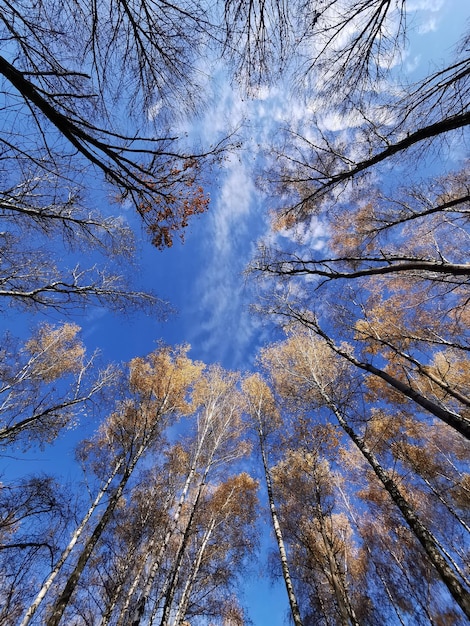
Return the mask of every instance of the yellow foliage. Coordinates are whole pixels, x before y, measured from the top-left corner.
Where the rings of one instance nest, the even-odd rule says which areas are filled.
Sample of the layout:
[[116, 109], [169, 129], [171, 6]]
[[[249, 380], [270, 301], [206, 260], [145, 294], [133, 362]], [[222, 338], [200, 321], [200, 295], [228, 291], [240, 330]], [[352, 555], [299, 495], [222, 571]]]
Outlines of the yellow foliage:
[[191, 411], [190, 392], [194, 383], [200, 378], [204, 365], [198, 362], [194, 362], [186, 356], [190, 346], [185, 345], [175, 348], [171, 348], [167, 346], [161, 346], [146, 357], [136, 357], [130, 363], [129, 381], [132, 392], [158, 401], [170, 407], [175, 407], [180, 413], [187, 413]]
[[253, 513], [257, 504], [257, 493], [259, 486], [258, 482], [245, 472], [234, 476], [217, 486], [212, 496], [211, 501], [214, 510], [242, 518], [254, 519]]
[[81, 328], [74, 324], [67, 323], [59, 327], [46, 324], [41, 325], [34, 336], [25, 344], [25, 350], [31, 355], [33, 363], [33, 377], [38, 378], [46, 382], [51, 382], [66, 374], [79, 372], [83, 365], [83, 360], [85, 353], [85, 348], [77, 336]]

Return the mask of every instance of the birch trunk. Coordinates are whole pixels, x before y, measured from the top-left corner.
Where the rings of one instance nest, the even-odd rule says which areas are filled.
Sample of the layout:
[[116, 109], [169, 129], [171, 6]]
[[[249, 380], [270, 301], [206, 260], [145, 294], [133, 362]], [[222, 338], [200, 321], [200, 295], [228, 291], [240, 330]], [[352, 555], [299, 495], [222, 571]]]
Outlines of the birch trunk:
[[368, 462], [396, 505], [400, 510], [408, 525], [422, 546], [430, 561], [436, 569], [447, 588], [466, 616], [470, 619], [470, 594], [462, 584], [442, 554], [436, 539], [417, 517], [409, 503], [402, 495], [397, 485], [380, 464], [375, 455], [349, 425], [323, 388], [320, 382], [316, 380], [320, 392], [329, 407], [335, 415], [340, 425], [348, 435]]
[[274, 500], [272, 487], [272, 483], [265, 451], [263, 430], [260, 416], [258, 416], [258, 431], [260, 447], [264, 471], [269, 504], [274, 531], [279, 552], [283, 576], [286, 587], [291, 613], [295, 626], [303, 626], [301, 616], [290, 574], [285, 546]]
[[[146, 566], [150, 559], [151, 559], [152, 553], [155, 543], [154, 538], [149, 542], [147, 554], [142, 560], [137, 572], [136, 573], [127, 593], [125, 601], [121, 608], [121, 612], [115, 626], [122, 626], [126, 619], [132, 599], [141, 579]], [[140, 604], [141, 600], [140, 599], [138, 605], [136, 608], [136, 616], [140, 609]], [[106, 626], [108, 622], [106, 622], [101, 626]]]
[[[99, 626], [107, 626], [111, 620], [114, 611], [118, 605], [121, 598], [123, 588], [126, 581], [125, 577], [129, 577], [129, 572], [132, 568], [136, 559], [136, 552], [135, 550], [132, 556], [128, 555], [128, 559], [125, 570], [125, 576], [121, 581], [116, 587], [108, 603], [106, 610], [103, 615]], [[138, 569], [134, 574], [134, 579], [126, 595], [126, 601], [124, 605], [126, 609], [121, 608], [121, 614], [120, 619], [122, 619], [130, 603], [130, 600], [138, 584], [148, 556], [147, 554], [146, 557], [141, 559], [141, 562]]]
[[179, 578], [183, 559], [191, 534], [194, 519], [202, 493], [208, 471], [208, 468], [199, 484], [196, 498], [192, 507], [191, 513], [185, 528], [183, 536], [170, 574], [168, 587], [165, 596], [161, 621], [159, 626], [168, 626], [169, 622], [171, 609], [176, 592], [177, 585]]
[[[224, 403], [229, 403], [233, 391], [231, 386], [233, 383], [229, 380], [220, 385], [218, 370], [214, 370], [213, 381], [209, 376], [209, 382], [214, 382], [214, 392], [209, 391], [204, 410], [197, 422], [196, 442], [190, 470], [186, 479], [171, 526], [168, 531], [162, 544], [149, 576], [138, 605], [138, 609], [132, 622], [132, 626], [139, 626], [162, 558], [170, 540], [177, 528], [183, 506], [192, 483], [202, 458], [205, 462], [204, 471], [197, 484], [198, 493], [197, 501], [205, 484], [209, 473], [214, 464], [224, 462], [232, 458], [237, 458], [241, 453], [239, 449], [232, 457], [224, 457], [224, 459], [216, 459], [216, 454], [228, 439], [233, 437], [234, 420], [237, 415], [236, 405], [230, 405], [229, 409]], [[171, 583], [165, 595], [164, 615], [166, 610], [167, 600], [175, 591]], [[183, 541], [178, 550], [177, 559], [182, 559], [185, 547], [183, 536]], [[162, 620], [169, 618], [169, 611], [167, 616], [163, 615]], [[193, 505], [193, 516], [196, 505]]]
[[[190, 572], [183, 590], [175, 617], [173, 626], [180, 626], [186, 614], [190, 598], [192, 588], [197, 575], [200, 569], [203, 558], [209, 541], [215, 528], [218, 524], [216, 514], [214, 513], [211, 518], [208, 527], [204, 533], [201, 544], [191, 567]], [[223, 513], [226, 508], [228, 507], [234, 492], [232, 490], [221, 508], [217, 513]]]
[[354, 626], [359, 626], [349, 599], [345, 584], [332, 549], [331, 542], [326, 528], [324, 515], [320, 505], [317, 503], [317, 517], [319, 521], [321, 534], [328, 562], [329, 576], [334, 592], [340, 616], [342, 626], [348, 626], [351, 624]]
[[[196, 473], [197, 465], [202, 449], [202, 442], [200, 442], [197, 449], [193, 463], [187, 477], [179, 499], [177, 507], [172, 520], [172, 523], [166, 534], [151, 568], [144, 588], [132, 621], [132, 626], [139, 626], [142, 617], [144, 613], [146, 604], [149, 596], [162, 559], [170, 540], [174, 534], [180, 518], [182, 509], [186, 500], [189, 489]], [[125, 611], [127, 611], [130, 603], [130, 596], [128, 596], [128, 602]], [[124, 609], [118, 626], [121, 625], [124, 614]]]
[[470, 439], [470, 420], [431, 401], [409, 385], [399, 380], [392, 376], [387, 372], [376, 367], [370, 363], [360, 361], [348, 352], [339, 348], [325, 332], [317, 325], [313, 325], [307, 321], [303, 320], [303, 323], [324, 339], [330, 348], [337, 354], [341, 356], [355, 366], [380, 378], [392, 387], [453, 428], [469, 441]]
[[[171, 607], [172, 606], [180, 573], [182, 561], [189, 541], [195, 514], [196, 514], [201, 496], [209, 474], [215, 462], [215, 456], [226, 432], [228, 432], [231, 422], [230, 413], [226, 420], [222, 422], [221, 430], [215, 440], [206, 463], [203, 474], [199, 480], [197, 487], [197, 493], [196, 498], [192, 506], [190, 517], [186, 525], [183, 537], [179, 546], [166, 594], [160, 626], [168, 626], [170, 617]], [[210, 420], [204, 430], [211, 433], [212, 429]], [[201, 445], [198, 449], [202, 449]]]
[[95, 527], [91, 535], [86, 542], [74, 569], [70, 575], [62, 592], [54, 604], [52, 610], [50, 617], [46, 621], [47, 626], [58, 626], [58, 625], [89, 559], [97, 543], [110, 520], [116, 506], [123, 493], [125, 487], [138, 461], [147, 448], [147, 442], [142, 444], [126, 469], [118, 486], [111, 498], [101, 518]]
[[215, 518], [214, 517], [204, 535], [203, 540], [192, 565], [190, 574], [187, 579], [177, 610], [174, 621], [174, 626], [179, 626], [184, 619], [188, 606], [193, 585], [200, 568], [205, 551], [208, 543], [216, 524]]
[[103, 497], [107, 492], [112, 482], [122, 465], [122, 458], [116, 465], [112, 473], [105, 484], [101, 489], [90, 507], [82, 521], [75, 531], [69, 543], [65, 549], [56, 565], [44, 583], [41, 589], [27, 611], [20, 625], [21, 626], [27, 626], [30, 622], [41, 603], [61, 569], [72, 550], [79, 539], [87, 523]]
[[[149, 593], [158, 569], [159, 560], [162, 557], [164, 549], [161, 548], [158, 555], [155, 559], [153, 555], [155, 548], [157, 535], [155, 532], [144, 549], [146, 553], [140, 560], [140, 564], [134, 574], [134, 579], [127, 592], [124, 601], [121, 605], [120, 615], [115, 626], [122, 626], [127, 618], [128, 611], [133, 597], [140, 582], [141, 582], [143, 573], [148, 563], [153, 560], [153, 563], [150, 570], [146, 585], [148, 588], [147, 594]], [[119, 597], [120, 589], [117, 589], [113, 597], [111, 609], [107, 611], [99, 626], [106, 626], [109, 622], [113, 612], [117, 605]], [[172, 499], [174, 499], [170, 492], [164, 501], [163, 510], [168, 510]], [[141, 597], [134, 612], [132, 620], [135, 621], [140, 613], [142, 600]]]

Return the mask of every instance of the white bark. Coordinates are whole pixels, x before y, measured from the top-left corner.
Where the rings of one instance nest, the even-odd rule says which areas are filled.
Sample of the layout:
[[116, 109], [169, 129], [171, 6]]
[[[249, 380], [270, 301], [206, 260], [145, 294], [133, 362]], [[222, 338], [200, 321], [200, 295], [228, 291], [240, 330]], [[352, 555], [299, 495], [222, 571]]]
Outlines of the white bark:
[[24, 616], [20, 626], [27, 626], [30, 622], [41, 603], [61, 569], [80, 537], [90, 518], [103, 497], [107, 492], [114, 478], [122, 465], [122, 458], [115, 466], [111, 475], [98, 493], [83, 519], [73, 534], [68, 545], [64, 550], [59, 560], [47, 578], [33, 602], [28, 609]]
[[[202, 489], [212, 468], [219, 464], [225, 463], [240, 456], [238, 448], [230, 453], [217, 458], [216, 454], [223, 446], [226, 441], [233, 437], [233, 424], [237, 411], [237, 407], [233, 406], [226, 407], [228, 389], [224, 385], [221, 392], [217, 389], [207, 402], [203, 412], [197, 423], [196, 446], [193, 456], [191, 467], [185, 482], [171, 525], [166, 534], [148, 576], [146, 584], [141, 595], [132, 626], [139, 626], [157, 573], [162, 559], [169, 542], [177, 528], [183, 506], [190, 488], [196, 475], [201, 458], [207, 450], [207, 445], [212, 446], [205, 462], [204, 472], [197, 482], [198, 495]], [[177, 558], [180, 557], [181, 550], [185, 548], [184, 538], [178, 550]], [[165, 595], [169, 596], [174, 593], [174, 589], [169, 589]], [[164, 615], [163, 620], [168, 619]]]
[[210, 525], [204, 534], [202, 542], [191, 567], [191, 572], [186, 581], [176, 613], [173, 626], [180, 626], [181, 621], [184, 619], [188, 606], [192, 588], [197, 575], [199, 571], [206, 548], [216, 524], [215, 518], [212, 518]]
[[361, 452], [388, 493], [401, 512], [409, 527], [425, 551], [430, 561], [436, 569], [447, 588], [466, 616], [470, 619], [470, 594], [460, 581], [440, 548], [439, 544], [435, 537], [422, 523], [415, 513], [413, 508], [403, 496], [395, 482], [381, 465], [373, 452], [368, 448], [363, 439], [356, 434], [343, 417], [337, 407], [327, 394], [320, 382], [316, 379], [320, 393], [336, 417], [340, 425]]
[[268, 496], [272, 522], [280, 557], [282, 571], [287, 593], [292, 616], [295, 626], [303, 626], [299, 608], [290, 574], [286, 550], [274, 500], [271, 477], [268, 465], [264, 443], [264, 437], [262, 425], [262, 418], [258, 414], [258, 430], [261, 453]]

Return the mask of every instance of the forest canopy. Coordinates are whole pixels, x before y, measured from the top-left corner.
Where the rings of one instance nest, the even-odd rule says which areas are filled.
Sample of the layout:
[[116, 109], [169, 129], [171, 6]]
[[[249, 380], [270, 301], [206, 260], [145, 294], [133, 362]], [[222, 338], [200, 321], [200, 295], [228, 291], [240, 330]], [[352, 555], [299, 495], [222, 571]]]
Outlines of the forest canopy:
[[[0, 304], [6, 317], [0, 352], [0, 622], [8, 626], [197, 626], [253, 624], [246, 590], [258, 585], [259, 569], [267, 570], [286, 595], [286, 622], [301, 626], [463, 625], [470, 617], [470, 506], [469, 215], [470, 34], [464, 28], [452, 51], [412, 80], [405, 64], [415, 9], [404, 0], [271, 0], [167, 1], [0, 0], [0, 71], [2, 126], [0, 133]], [[199, 217], [201, 244], [219, 253], [231, 236], [229, 222], [219, 229], [227, 241], [212, 241], [207, 220], [227, 198], [217, 181], [250, 154], [250, 184], [257, 185], [256, 219], [265, 229], [255, 249], [246, 229], [251, 258], [244, 259], [252, 313], [261, 338], [238, 370], [194, 357], [194, 347], [148, 338], [148, 351], [115, 364], [88, 344], [97, 310], [167, 318], [172, 306], [142, 279], [141, 251], [153, 245], [154, 264], [170, 252], [183, 259], [179, 241]], [[202, 111], [212, 109], [208, 86], [219, 77], [246, 102], [263, 104], [270, 132], [259, 119], [213, 121], [215, 130], [200, 140], [180, 129], [197, 126]], [[271, 90], [294, 102], [292, 117], [281, 121], [265, 95]], [[58, 463], [30, 471], [44, 451]]]

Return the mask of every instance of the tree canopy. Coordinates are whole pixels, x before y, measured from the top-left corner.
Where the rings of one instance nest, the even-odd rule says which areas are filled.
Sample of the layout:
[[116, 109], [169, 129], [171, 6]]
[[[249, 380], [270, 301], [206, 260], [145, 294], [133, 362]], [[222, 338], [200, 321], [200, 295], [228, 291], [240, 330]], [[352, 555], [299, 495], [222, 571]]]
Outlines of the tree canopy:
[[[149, 0], [0, 0], [0, 110], [0, 307], [31, 321], [28, 332], [5, 331], [0, 349], [0, 455], [5, 461], [0, 489], [0, 623], [10, 626], [73, 624], [77, 626], [241, 626], [252, 623], [245, 595], [247, 581], [257, 581], [261, 566], [286, 591], [286, 617], [297, 626], [462, 625], [470, 618], [469, 463], [470, 416], [469, 313], [470, 189], [468, 155], [470, 36], [465, 31], [447, 58], [412, 82], [403, 70], [413, 10], [405, 0], [221, 0], [217, 2]], [[213, 104], [205, 99], [206, 88], [219, 68], [247, 102], [262, 102], [270, 89], [294, 99], [299, 110], [281, 126], [275, 110], [270, 134], [261, 130], [251, 173], [266, 201], [266, 230], [247, 266], [247, 281], [258, 290], [253, 312], [269, 330], [264, 346], [238, 371], [193, 358], [190, 346], [159, 343], [124, 363], [110, 364], [86, 342], [92, 318], [75, 316], [94, 307], [166, 317], [171, 306], [140, 282], [139, 251], [148, 243], [165, 255], [197, 215], [206, 220], [218, 174], [255, 146], [228, 121], [205, 142], [184, 135], [182, 122], [197, 126], [197, 115]], [[65, 464], [56, 471], [18, 471], [15, 464], [45, 450]], [[60, 448], [68, 436], [73, 461]], [[259, 563], [265, 543], [270, 545], [267, 562]], [[217, 234], [230, 238], [227, 226]]]

